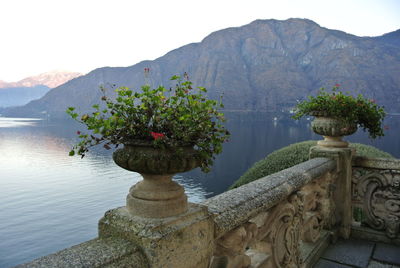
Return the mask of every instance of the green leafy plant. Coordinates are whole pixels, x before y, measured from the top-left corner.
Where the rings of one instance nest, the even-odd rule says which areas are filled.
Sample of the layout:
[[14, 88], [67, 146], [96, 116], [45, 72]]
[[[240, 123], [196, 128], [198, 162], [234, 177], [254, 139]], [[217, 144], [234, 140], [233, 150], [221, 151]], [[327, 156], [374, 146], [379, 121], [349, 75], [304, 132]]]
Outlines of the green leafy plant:
[[222, 152], [222, 144], [229, 138], [229, 132], [223, 127], [224, 115], [217, 110], [223, 107], [222, 100], [217, 101], [209, 99], [203, 95], [208, 91], [203, 87], [194, 88], [186, 73], [184, 79], [177, 75], [171, 78], [176, 84], [174, 88], [167, 89], [162, 86], [153, 89], [148, 85], [141, 86], [141, 91], [136, 92], [126, 87], [121, 87], [116, 90], [117, 95], [115, 101], [105, 95], [105, 89], [101, 88], [103, 95], [101, 99], [104, 105], [93, 105], [94, 113], [79, 115], [72, 106], [65, 111], [74, 119], [86, 125], [91, 134], [82, 133], [78, 131], [80, 142], [74, 146], [70, 153], [71, 156], [77, 154], [84, 157], [90, 147], [101, 144], [107, 149], [126, 143], [134, 141], [148, 144], [156, 148], [165, 149], [178, 148], [182, 146], [192, 146], [196, 150], [203, 171], [207, 172], [212, 164], [216, 154]]
[[345, 94], [338, 90], [340, 85], [336, 84], [333, 88], [331, 92], [327, 92], [323, 87], [319, 92], [317, 96], [309, 96], [308, 100], [298, 103], [296, 107], [296, 112], [292, 118], [297, 119], [307, 115], [316, 116], [323, 116], [340, 118], [350, 123], [354, 123], [363, 128], [364, 131], [368, 131], [370, 137], [374, 139], [379, 136], [384, 136], [383, 127], [383, 121], [386, 114], [383, 107], [377, 105], [373, 99], [366, 99], [360, 94], [356, 97]]

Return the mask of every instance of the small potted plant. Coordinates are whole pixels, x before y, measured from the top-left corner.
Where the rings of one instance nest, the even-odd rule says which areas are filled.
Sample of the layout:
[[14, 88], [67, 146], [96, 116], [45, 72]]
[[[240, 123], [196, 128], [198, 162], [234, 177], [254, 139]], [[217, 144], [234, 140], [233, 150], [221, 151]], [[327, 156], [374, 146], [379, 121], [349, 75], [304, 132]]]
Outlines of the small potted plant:
[[384, 135], [382, 123], [386, 114], [383, 107], [377, 105], [373, 99], [366, 99], [360, 94], [356, 97], [345, 94], [338, 90], [340, 85], [336, 84], [333, 88], [331, 92], [327, 92], [323, 87], [319, 92], [317, 96], [309, 96], [308, 99], [297, 104], [295, 113], [293, 119], [299, 119], [305, 115], [316, 116], [311, 125], [313, 132], [324, 136], [324, 140], [318, 142], [319, 145], [329, 147], [347, 147], [348, 143], [342, 140], [342, 136], [351, 135], [360, 127], [369, 132], [369, 137], [373, 139]]
[[78, 132], [80, 142], [71, 149], [70, 155], [78, 154], [84, 157], [90, 147], [101, 144], [107, 149], [124, 145], [113, 153], [113, 159], [116, 164], [128, 170], [140, 173], [144, 179], [132, 187], [127, 197], [127, 209], [133, 215], [151, 218], [162, 218], [177, 215], [183, 213], [187, 210], [187, 198], [182, 187], [171, 179], [174, 174], [191, 170], [196, 167], [200, 167], [204, 172], [208, 172], [216, 154], [221, 153], [223, 142], [227, 140], [229, 133], [223, 126], [224, 115], [217, 110], [224, 107], [221, 101], [207, 99], [204, 95], [207, 91], [204, 87], [193, 88], [186, 73], [183, 80], [178, 76], [174, 76], [170, 79], [176, 83], [175, 87], [168, 89], [162, 86], [153, 89], [148, 85], [141, 86], [141, 91], [136, 92], [126, 87], [121, 87], [116, 90], [117, 95], [115, 101], [104, 94], [101, 99], [104, 105], [93, 105], [94, 111], [90, 114], [78, 115], [74, 107], [69, 107], [66, 112], [74, 119], [84, 124], [91, 133], [87, 134]]

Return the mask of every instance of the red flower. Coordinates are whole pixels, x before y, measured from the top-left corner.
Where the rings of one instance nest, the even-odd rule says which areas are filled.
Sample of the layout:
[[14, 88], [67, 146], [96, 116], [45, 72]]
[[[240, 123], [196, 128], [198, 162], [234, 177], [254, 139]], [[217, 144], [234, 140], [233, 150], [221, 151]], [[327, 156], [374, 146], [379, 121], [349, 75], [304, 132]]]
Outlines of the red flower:
[[151, 135], [154, 139], [155, 140], [165, 137], [165, 135], [161, 133], [151, 132], [150, 133]]
[[340, 84], [335, 84], [335, 87], [340, 87]]
[[79, 135], [82, 133], [79, 131], [76, 132], [78, 136]]

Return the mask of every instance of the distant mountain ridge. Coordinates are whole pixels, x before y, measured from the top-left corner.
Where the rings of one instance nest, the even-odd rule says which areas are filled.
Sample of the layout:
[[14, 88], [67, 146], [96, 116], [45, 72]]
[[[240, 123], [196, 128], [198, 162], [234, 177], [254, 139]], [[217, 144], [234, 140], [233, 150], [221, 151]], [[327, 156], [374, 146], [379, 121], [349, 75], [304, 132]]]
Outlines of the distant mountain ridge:
[[50, 89], [49, 87], [42, 85], [38, 85], [31, 87], [20, 87], [4, 88], [0, 88], [0, 108], [4, 107], [8, 107], [19, 106], [24, 105], [30, 102], [30, 101], [38, 99], [44, 96]]
[[390, 44], [399, 47], [400, 45], [400, 28], [399, 30], [389, 33], [383, 35], [379, 37], [376, 37], [376, 39], [387, 44]]
[[21, 106], [26, 104], [33, 100], [39, 99], [45, 95], [50, 89], [58, 86], [74, 78], [83, 75], [77, 72], [55, 71], [51, 71], [34, 76], [23, 79], [17, 82], [8, 82], [0, 81], [0, 107], [6, 107]]
[[77, 72], [57, 71], [51, 71], [34, 76], [28, 77], [21, 80], [17, 82], [10, 82], [0, 81], [0, 88], [24, 87], [32, 87], [40, 85], [46, 86], [50, 88], [54, 88], [65, 83], [66, 82], [74, 78], [81, 76], [82, 74]]
[[72, 80], [48, 92], [45, 96], [22, 107], [7, 110], [6, 114], [17, 116], [39, 116], [44, 110], [53, 117], [60, 118], [65, 117], [65, 109], [69, 106], [76, 106], [81, 112], [90, 111], [91, 105], [98, 103], [101, 95], [98, 86], [112, 84], [137, 88], [145, 82], [143, 68], [150, 68], [150, 83], [154, 86], [161, 84], [170, 86], [169, 76], [188, 72], [194, 85], [205, 86], [209, 91], [209, 96], [215, 98], [224, 93], [225, 109], [233, 111], [255, 111], [278, 112], [289, 110], [300, 100], [311, 94], [315, 94], [320, 87], [330, 88], [337, 83], [341, 84], [341, 88], [354, 94], [361, 93], [383, 105], [390, 111], [400, 111], [400, 55], [399, 36], [396, 32], [377, 37], [359, 37], [340, 31], [323, 28], [313, 21], [302, 19], [290, 19], [285, 21], [273, 20], [257, 20], [241, 27], [229, 28], [212, 33], [199, 43], [193, 43], [171, 51], [165, 55], [152, 61], [144, 61], [129, 67], [107, 67], [96, 69], [88, 74]]

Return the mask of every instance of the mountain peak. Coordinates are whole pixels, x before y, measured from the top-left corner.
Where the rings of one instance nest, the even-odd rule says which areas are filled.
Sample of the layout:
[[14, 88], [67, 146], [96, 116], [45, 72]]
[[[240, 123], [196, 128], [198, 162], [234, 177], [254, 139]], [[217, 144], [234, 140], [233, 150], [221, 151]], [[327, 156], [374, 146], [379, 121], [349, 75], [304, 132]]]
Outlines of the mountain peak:
[[250, 25], [253, 24], [263, 24], [280, 23], [299, 23], [317, 26], [319, 26], [320, 25], [310, 19], [302, 18], [290, 18], [288, 19], [283, 20], [271, 19], [257, 19], [250, 23]]
[[0, 88], [23, 87], [33, 87], [38, 85], [42, 85], [46, 86], [50, 88], [54, 88], [74, 78], [81, 76], [83, 74], [76, 72], [72, 72], [57, 70], [46, 72], [41, 74], [25, 78], [17, 82], [5, 82], [0, 80]]

